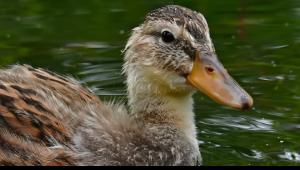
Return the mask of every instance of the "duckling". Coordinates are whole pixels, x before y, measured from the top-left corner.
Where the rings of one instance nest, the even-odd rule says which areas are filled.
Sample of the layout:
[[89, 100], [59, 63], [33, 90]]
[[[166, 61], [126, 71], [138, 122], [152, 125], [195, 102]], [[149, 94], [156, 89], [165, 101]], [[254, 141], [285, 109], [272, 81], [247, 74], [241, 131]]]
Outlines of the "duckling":
[[253, 100], [231, 77], [217, 58], [207, 23], [203, 15], [187, 8], [175, 5], [169, 5], [150, 12], [143, 23], [134, 29], [124, 50], [124, 59], [123, 72], [126, 77], [126, 81], [128, 93], [128, 110], [125, 104], [113, 102], [103, 102], [90, 90], [79, 84], [75, 79], [57, 74], [41, 68], [36, 68], [26, 65], [16, 65], [9, 68], [0, 70], [0, 165], [143, 165], [201, 165], [202, 161], [197, 140], [197, 132], [194, 118], [192, 94], [199, 90], [217, 102], [234, 108], [243, 109], [250, 108], [253, 104]]

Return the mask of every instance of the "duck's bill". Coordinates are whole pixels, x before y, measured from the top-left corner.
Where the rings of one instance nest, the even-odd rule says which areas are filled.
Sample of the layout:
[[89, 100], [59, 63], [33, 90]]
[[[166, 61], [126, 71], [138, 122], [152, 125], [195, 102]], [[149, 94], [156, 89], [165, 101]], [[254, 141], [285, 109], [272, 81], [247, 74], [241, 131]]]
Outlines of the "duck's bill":
[[236, 83], [235, 81], [228, 73], [221, 63], [217, 59], [216, 55], [200, 55], [200, 52], [197, 52], [193, 66], [192, 72], [187, 76], [188, 83], [204, 93], [211, 98], [217, 102], [224, 105], [239, 109], [247, 109], [251, 108], [253, 104], [253, 100], [251, 96]]

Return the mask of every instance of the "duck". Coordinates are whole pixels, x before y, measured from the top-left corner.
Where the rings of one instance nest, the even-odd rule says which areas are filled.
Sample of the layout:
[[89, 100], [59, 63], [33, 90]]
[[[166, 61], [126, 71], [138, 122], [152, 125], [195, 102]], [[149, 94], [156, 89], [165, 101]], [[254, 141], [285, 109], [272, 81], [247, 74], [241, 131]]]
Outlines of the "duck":
[[113, 101], [103, 101], [88, 88], [81, 84], [74, 78], [58, 74], [43, 68], [35, 68], [27, 64], [10, 66], [0, 70], [0, 165], [27, 166], [170, 166], [191, 166], [202, 165], [202, 159], [198, 143], [193, 106], [193, 94], [199, 91], [218, 103], [237, 109], [250, 109], [253, 105], [253, 99], [230, 75], [218, 59], [210, 34], [209, 28], [205, 18], [201, 13], [182, 6], [174, 5], [168, 5], [153, 10], [146, 15], [144, 22], [134, 29], [123, 51], [124, 61], [122, 72], [126, 78], [128, 102], [124, 103]]

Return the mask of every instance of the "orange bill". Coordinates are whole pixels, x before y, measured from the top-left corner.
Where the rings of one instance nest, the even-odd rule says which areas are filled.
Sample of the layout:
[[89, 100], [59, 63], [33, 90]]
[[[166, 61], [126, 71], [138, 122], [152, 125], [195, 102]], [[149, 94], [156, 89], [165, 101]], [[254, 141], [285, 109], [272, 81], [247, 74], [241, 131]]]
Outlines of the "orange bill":
[[200, 55], [200, 52], [197, 52], [194, 63], [192, 71], [187, 77], [187, 82], [194, 87], [201, 91], [214, 100], [219, 103], [225, 105], [235, 108], [240, 109], [247, 109], [251, 108], [253, 104], [253, 100], [251, 96], [244, 90], [235, 81], [228, 73], [221, 63], [220, 63], [215, 55]]

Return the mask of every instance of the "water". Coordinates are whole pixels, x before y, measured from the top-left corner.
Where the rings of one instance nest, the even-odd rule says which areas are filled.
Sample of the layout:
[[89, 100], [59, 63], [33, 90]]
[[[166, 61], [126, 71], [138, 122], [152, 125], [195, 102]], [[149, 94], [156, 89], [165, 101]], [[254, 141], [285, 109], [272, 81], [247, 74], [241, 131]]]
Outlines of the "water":
[[215, 45], [220, 59], [232, 75], [254, 98], [255, 106], [251, 111], [243, 112], [234, 110], [216, 104], [205, 96], [199, 93], [195, 95], [196, 104], [195, 108], [199, 138], [199, 143], [204, 159], [204, 165], [300, 165], [300, 83], [299, 79], [300, 71], [300, 1], [296, 0], [277, 1], [267, 0], [238, 0], [216, 1], [207, 0], [181, 1], [146, 1], [126, 2], [119, 0], [110, 1], [82, 0], [66, 0], [62, 1], [42, 0], [0, 0], [0, 63], [1, 67], [17, 63], [30, 64], [36, 67], [44, 67], [62, 74], [71, 75], [85, 83], [103, 99], [108, 100], [115, 97], [124, 99], [125, 89], [121, 73], [122, 58], [121, 51], [129, 35], [131, 29], [141, 23], [145, 14], [152, 9], [168, 4], [180, 4], [202, 12], [207, 18]]

